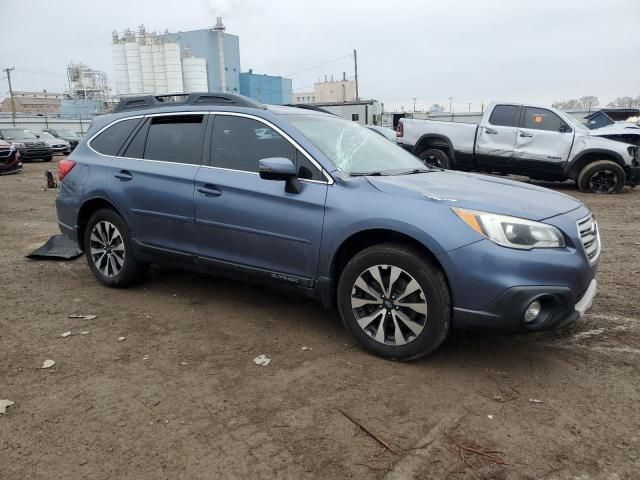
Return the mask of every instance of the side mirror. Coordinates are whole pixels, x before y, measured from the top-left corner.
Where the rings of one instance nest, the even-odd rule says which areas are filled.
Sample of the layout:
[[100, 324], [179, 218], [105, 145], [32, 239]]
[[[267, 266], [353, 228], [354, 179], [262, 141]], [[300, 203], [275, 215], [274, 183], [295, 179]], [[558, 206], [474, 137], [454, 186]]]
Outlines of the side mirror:
[[572, 130], [568, 125], [564, 124], [560, 127], [560, 130], [558, 130], [562, 133], [568, 133], [572, 131]]
[[268, 180], [285, 181], [285, 191], [288, 193], [294, 193], [299, 194], [302, 190], [302, 185], [297, 177], [296, 168], [291, 160], [283, 157], [273, 157], [259, 160], [259, 174], [261, 179]]

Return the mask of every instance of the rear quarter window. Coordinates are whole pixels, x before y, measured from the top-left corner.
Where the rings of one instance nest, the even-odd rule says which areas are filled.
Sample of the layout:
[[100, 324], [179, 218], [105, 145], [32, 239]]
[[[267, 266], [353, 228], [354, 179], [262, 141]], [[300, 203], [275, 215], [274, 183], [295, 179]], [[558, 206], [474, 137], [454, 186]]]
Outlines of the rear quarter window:
[[118, 154], [119, 151], [140, 121], [140, 118], [133, 118], [116, 122], [90, 141], [90, 146], [96, 151], [104, 155], [114, 156]]

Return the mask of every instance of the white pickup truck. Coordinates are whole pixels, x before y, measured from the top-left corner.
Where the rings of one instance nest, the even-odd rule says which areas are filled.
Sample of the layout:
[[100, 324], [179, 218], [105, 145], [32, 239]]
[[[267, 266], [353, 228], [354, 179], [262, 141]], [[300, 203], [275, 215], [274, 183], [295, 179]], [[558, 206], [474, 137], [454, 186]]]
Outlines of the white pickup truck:
[[428, 164], [447, 169], [469, 170], [523, 175], [535, 179], [558, 181], [569, 179], [575, 180], [581, 191], [597, 193], [618, 193], [627, 185], [633, 187], [640, 183], [640, 165], [638, 155], [638, 146], [606, 138], [596, 130], [590, 130], [566, 113], [552, 108], [509, 103], [494, 103], [489, 105], [479, 124], [401, 118], [396, 132], [398, 144], [409, 150]]

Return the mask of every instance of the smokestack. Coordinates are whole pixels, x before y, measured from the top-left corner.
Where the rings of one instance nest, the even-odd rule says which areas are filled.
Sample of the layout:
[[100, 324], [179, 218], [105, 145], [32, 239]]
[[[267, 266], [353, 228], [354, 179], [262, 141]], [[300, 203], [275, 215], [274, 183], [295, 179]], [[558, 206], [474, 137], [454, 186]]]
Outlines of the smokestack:
[[343, 81], [346, 81], [346, 72], [343, 72]]
[[222, 17], [217, 17], [217, 21], [214, 29], [217, 33], [218, 41], [219, 67], [220, 77], [220, 88], [221, 92], [227, 92], [226, 81], [225, 63], [224, 52], [224, 37], [225, 27], [222, 20]]

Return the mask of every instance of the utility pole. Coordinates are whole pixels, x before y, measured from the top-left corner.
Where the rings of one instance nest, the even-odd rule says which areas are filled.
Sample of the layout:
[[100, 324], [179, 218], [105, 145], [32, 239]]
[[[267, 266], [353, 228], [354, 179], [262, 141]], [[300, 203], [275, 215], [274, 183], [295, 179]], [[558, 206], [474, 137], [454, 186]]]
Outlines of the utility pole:
[[413, 101], [413, 111], [415, 114], [416, 108], [416, 103], [417, 97], [412, 97]]
[[359, 88], [358, 79], [357, 58], [357, 52], [355, 48], [353, 51], [354, 62], [355, 78], [356, 99], [357, 100], [359, 100]]
[[470, 102], [468, 102], [468, 111], [471, 112], [471, 107], [472, 103]]
[[14, 128], [16, 125], [16, 114], [14, 96], [12, 88], [11, 79], [11, 72], [16, 68], [14, 67], [10, 67], [12, 68], [7, 68], [3, 70], [6, 72], [8, 82], [12, 111], [12, 121]]
[[453, 97], [448, 97], [450, 105], [450, 109], [451, 121], [453, 121], [453, 111], [452, 100], [455, 98]]

